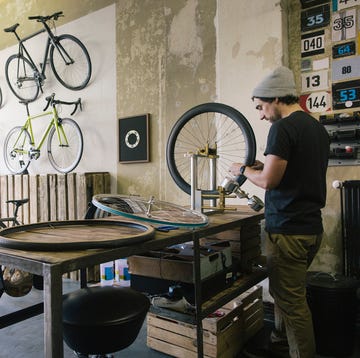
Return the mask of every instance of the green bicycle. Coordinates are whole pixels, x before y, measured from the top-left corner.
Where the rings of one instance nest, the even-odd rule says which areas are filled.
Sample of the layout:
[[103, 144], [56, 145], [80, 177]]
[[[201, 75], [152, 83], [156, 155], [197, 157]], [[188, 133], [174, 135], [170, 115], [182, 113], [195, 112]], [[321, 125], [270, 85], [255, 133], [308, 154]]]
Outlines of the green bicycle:
[[[50, 96], [46, 97], [47, 104], [42, 113], [32, 116], [29, 115], [28, 104], [31, 101], [20, 101], [27, 107], [27, 118], [23, 126], [19, 126], [12, 128], [6, 137], [4, 144], [4, 157], [7, 168], [14, 174], [20, 174], [26, 172], [31, 160], [35, 160], [39, 158], [41, 149], [47, 137], [47, 148], [48, 158], [53, 168], [62, 173], [67, 173], [76, 168], [82, 156], [83, 148], [83, 138], [81, 130], [78, 124], [72, 118], [60, 118], [56, 107], [58, 104], [71, 105], [75, 106], [71, 114], [72, 116], [80, 106], [82, 110], [80, 97], [76, 102], [67, 102], [55, 99], [55, 93]], [[45, 116], [51, 116], [49, 123], [37, 144], [34, 137], [32, 122], [34, 119], [43, 117]], [[50, 106], [51, 110], [47, 111]]]

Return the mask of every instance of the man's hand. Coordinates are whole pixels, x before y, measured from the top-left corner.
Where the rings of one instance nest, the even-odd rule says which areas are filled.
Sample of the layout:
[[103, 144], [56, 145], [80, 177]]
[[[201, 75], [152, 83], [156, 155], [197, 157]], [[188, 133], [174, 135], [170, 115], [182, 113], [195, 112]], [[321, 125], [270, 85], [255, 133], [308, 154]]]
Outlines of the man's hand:
[[230, 166], [229, 172], [234, 176], [239, 176], [240, 174], [240, 168], [245, 164], [241, 163], [232, 163], [231, 168]]
[[[244, 174], [246, 178], [256, 185], [266, 190], [273, 189], [277, 187], [282, 179], [287, 165], [287, 161], [277, 156], [269, 154], [265, 159], [265, 164], [257, 160], [254, 162], [252, 166], [246, 166]], [[241, 163], [233, 163], [228, 171], [235, 176], [240, 176], [240, 168], [245, 164]]]
[[[233, 163], [230, 168], [229, 171], [234, 176], [239, 176], [240, 174], [240, 168], [246, 164], [243, 163]], [[252, 166], [246, 166], [255, 170], [262, 170], [264, 166], [264, 164], [260, 161], [256, 160]]]

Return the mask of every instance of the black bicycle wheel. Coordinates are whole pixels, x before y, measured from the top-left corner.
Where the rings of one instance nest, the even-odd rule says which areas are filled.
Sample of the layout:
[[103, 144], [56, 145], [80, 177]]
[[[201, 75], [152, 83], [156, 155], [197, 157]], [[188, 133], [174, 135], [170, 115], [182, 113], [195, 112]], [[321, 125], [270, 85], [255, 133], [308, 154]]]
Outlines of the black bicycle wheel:
[[5, 70], [6, 80], [11, 90], [17, 98], [21, 100], [28, 101], [34, 101], [37, 97], [39, 93], [40, 86], [39, 81], [38, 72], [28, 59], [21, 55], [16, 54], [9, 57], [5, 65]]
[[86, 87], [90, 79], [92, 69], [90, 57], [86, 48], [80, 40], [73, 36], [68, 34], [64, 34], [57, 37], [55, 45], [53, 44], [50, 49], [50, 64], [55, 76], [60, 83], [65, 87], [72, 90], [80, 90]]
[[0, 87], [0, 107], [1, 109], [3, 99], [2, 95], [2, 91]]
[[[170, 133], [167, 144], [166, 153], [167, 164], [171, 175], [177, 185], [185, 192], [191, 194], [191, 162], [188, 154], [197, 154], [197, 175], [198, 185], [197, 189], [201, 189], [204, 194], [217, 194], [216, 188], [229, 173], [229, 168], [233, 162], [240, 162], [250, 165], [255, 161], [256, 151], [256, 143], [254, 133], [247, 119], [236, 109], [221, 103], [205, 103], [192, 108], [183, 114], [175, 124]], [[216, 176], [210, 168], [210, 161], [214, 157]], [[237, 178], [240, 186], [246, 179], [243, 175]]]
[[20, 174], [26, 171], [30, 163], [30, 159], [29, 150], [31, 146], [31, 140], [30, 135], [26, 129], [25, 131], [22, 127], [18, 126], [11, 129], [5, 139], [4, 146], [4, 157], [5, 163], [7, 167], [12, 173], [16, 174]]
[[76, 168], [82, 156], [83, 148], [83, 138], [81, 130], [77, 123], [73, 120], [69, 118], [62, 119], [59, 119], [58, 128], [57, 132], [55, 126], [52, 127], [49, 133], [47, 151], [49, 160], [54, 169], [62, 173], [67, 173]]

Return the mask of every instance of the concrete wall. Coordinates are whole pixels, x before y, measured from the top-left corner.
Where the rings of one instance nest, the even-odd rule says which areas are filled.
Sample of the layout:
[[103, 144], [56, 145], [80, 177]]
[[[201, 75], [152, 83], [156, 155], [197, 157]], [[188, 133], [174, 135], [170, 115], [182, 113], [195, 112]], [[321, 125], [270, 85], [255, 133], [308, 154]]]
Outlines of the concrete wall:
[[154, 195], [160, 199], [180, 203], [189, 203], [189, 197], [176, 187], [167, 170], [165, 150], [168, 134], [176, 121], [186, 110], [200, 103], [215, 99], [215, 61], [216, 51], [215, 32], [216, 0], [173, 0], [161, 1], [151, 0], [147, 1], [130, 0], [117, 2], [117, 50], [118, 72], [117, 103], [119, 118], [144, 113], [150, 113], [150, 163], [118, 164], [118, 192], [145, 195]]

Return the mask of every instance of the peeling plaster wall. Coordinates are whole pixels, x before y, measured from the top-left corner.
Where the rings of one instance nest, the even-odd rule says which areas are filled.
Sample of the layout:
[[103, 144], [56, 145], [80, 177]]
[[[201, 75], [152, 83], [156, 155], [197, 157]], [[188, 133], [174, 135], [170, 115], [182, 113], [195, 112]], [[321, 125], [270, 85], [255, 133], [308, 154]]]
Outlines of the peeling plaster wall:
[[[217, 29], [217, 62], [216, 67], [217, 89], [217, 100], [233, 107], [240, 111], [247, 119], [253, 128], [257, 144], [257, 158], [261, 161], [265, 160], [263, 154], [270, 125], [260, 120], [251, 100], [252, 90], [261, 79], [273, 69], [284, 62], [284, 45], [287, 35], [283, 28], [282, 19], [282, 11], [279, 0], [259, 0], [251, 2], [232, 0], [223, 1], [218, 0]], [[253, 195], [264, 198], [264, 191], [247, 181], [242, 187]], [[247, 204], [243, 200], [236, 204]]]
[[117, 1], [117, 25], [118, 111], [119, 117], [126, 117], [142, 113], [151, 113], [150, 126], [150, 163], [118, 164], [118, 191], [126, 194], [153, 195], [161, 199], [178, 203], [189, 203], [189, 196], [181, 191], [175, 184], [171, 178], [166, 165], [166, 144], [169, 132], [179, 117], [186, 111], [197, 104], [213, 100], [215, 96], [215, 56], [216, 52], [214, 19], [216, 12], [216, 0], [168, 0], [164, 1], [152, 0]]

